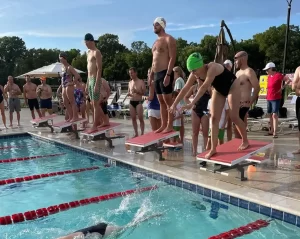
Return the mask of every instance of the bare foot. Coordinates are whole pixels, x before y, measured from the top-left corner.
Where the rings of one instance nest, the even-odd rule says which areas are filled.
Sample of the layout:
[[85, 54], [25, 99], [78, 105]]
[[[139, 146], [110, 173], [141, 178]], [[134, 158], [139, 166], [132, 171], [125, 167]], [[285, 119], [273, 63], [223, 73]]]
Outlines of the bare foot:
[[197, 152], [193, 152], [192, 155], [194, 157], [198, 156], [197, 155]]
[[14, 126], [11, 124], [8, 126], [12, 128]]
[[241, 151], [239, 150], [244, 150], [248, 148], [249, 146], [249, 142], [247, 141], [245, 142], [244, 142], [239, 146], [238, 150]]
[[215, 153], [216, 155], [216, 150], [212, 149], [209, 151], [210, 152], [206, 154], [205, 157], [206, 159], [210, 159]]
[[87, 131], [88, 134], [92, 133], [98, 130], [97, 127], [93, 127], [88, 130]]
[[172, 126], [170, 127], [166, 127], [163, 131], [162, 133], [168, 133], [173, 131], [173, 127]]
[[292, 152], [294, 154], [300, 154], [300, 149], [297, 150]]
[[300, 169], [300, 165], [296, 165], [295, 167], [296, 169]]
[[155, 133], [159, 133], [163, 131], [166, 127], [165, 126], [161, 126], [160, 128], [155, 131]]
[[107, 123], [103, 123], [100, 125], [96, 127], [101, 128], [105, 127], [110, 126], [109, 122]]
[[70, 122], [74, 122], [79, 121], [79, 118], [74, 118], [70, 120]]
[[138, 135], [134, 135], [132, 138], [138, 137]]

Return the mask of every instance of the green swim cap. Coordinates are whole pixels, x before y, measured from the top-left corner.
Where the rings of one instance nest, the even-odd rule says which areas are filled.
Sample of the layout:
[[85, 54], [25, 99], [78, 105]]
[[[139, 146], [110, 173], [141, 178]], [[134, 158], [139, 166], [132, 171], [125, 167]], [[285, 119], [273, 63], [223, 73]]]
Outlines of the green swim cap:
[[192, 71], [200, 68], [204, 65], [203, 63], [203, 59], [200, 53], [196, 52], [194, 53], [193, 53], [188, 57], [187, 62], [187, 67], [188, 71]]

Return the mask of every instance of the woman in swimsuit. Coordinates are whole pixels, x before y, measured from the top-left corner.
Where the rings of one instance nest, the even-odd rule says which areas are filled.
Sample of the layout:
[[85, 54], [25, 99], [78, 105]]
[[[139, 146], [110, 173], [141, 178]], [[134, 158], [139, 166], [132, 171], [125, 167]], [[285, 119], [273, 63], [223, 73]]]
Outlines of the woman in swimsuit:
[[209, 159], [217, 152], [216, 149], [218, 142], [219, 123], [226, 99], [228, 96], [229, 110], [230, 117], [237, 127], [242, 138], [242, 143], [237, 150], [246, 150], [249, 146], [249, 142], [247, 137], [246, 126], [239, 116], [240, 100], [241, 96], [240, 91], [240, 84], [239, 80], [236, 80], [236, 76], [222, 65], [211, 61], [209, 64], [204, 64], [203, 59], [200, 53], [192, 53], [187, 60], [187, 67], [191, 74], [186, 84], [179, 94], [172, 106], [170, 108], [170, 112], [174, 112], [176, 106], [192, 86], [196, 78], [206, 79], [199, 89], [196, 96], [190, 104], [182, 108], [185, 109], [191, 109], [196, 102], [203, 96], [210, 86], [213, 86], [211, 114], [212, 124], [212, 132], [211, 136], [212, 146], [209, 152], [205, 156], [205, 158]]
[[[78, 108], [75, 101], [74, 92], [74, 83], [76, 84], [78, 80], [80, 77], [78, 73], [75, 70], [67, 61], [67, 57], [66, 53], [62, 52], [59, 55], [60, 62], [63, 64], [63, 68], [61, 74], [62, 79], [61, 80], [63, 101], [69, 116], [68, 120], [66, 121], [74, 122], [78, 120]], [[73, 79], [74, 76], [74, 81]]]
[[[74, 92], [75, 101], [78, 109], [78, 111], [82, 118], [87, 118], [85, 117], [86, 109], [86, 96], [85, 89], [86, 87], [84, 83], [83, 84], [81, 77], [77, 82], [74, 87], [75, 87]], [[85, 123], [87, 122], [84, 122], [83, 125], [85, 128]]]
[[0, 85], [0, 107], [2, 119], [2, 121], [6, 129], [7, 129], [6, 122], [5, 109], [4, 102], [4, 98], [7, 102], [6, 96], [5, 98], [3, 86]]
[[133, 221], [124, 226], [108, 225], [110, 224], [104, 223], [99, 223], [93, 226], [88, 227], [77, 231], [73, 233], [63, 237], [57, 238], [60, 239], [72, 239], [79, 238], [81, 239], [88, 238], [88, 236], [91, 236], [91, 238], [99, 238], [99, 239], [108, 237], [112, 236], [112, 238], [117, 238], [127, 231], [127, 229], [131, 228], [135, 228], [141, 223], [149, 220], [153, 218], [162, 216], [164, 214], [160, 213], [159, 213], [143, 217], [137, 220], [133, 220]]
[[[209, 89], [196, 103], [192, 111], [192, 132], [193, 130], [192, 139], [192, 148], [193, 156], [197, 156], [198, 136], [199, 136], [200, 126], [202, 129], [203, 143], [203, 149], [206, 149], [207, 141], [208, 141], [209, 123], [209, 118], [207, 114], [208, 109], [207, 111], [208, 102], [210, 98], [211, 94], [211, 90]], [[195, 96], [198, 90], [201, 86], [203, 84], [203, 80], [197, 79], [197, 84], [194, 85], [185, 96], [184, 99], [186, 104], [191, 104], [190, 100], [189, 100], [191, 96]]]

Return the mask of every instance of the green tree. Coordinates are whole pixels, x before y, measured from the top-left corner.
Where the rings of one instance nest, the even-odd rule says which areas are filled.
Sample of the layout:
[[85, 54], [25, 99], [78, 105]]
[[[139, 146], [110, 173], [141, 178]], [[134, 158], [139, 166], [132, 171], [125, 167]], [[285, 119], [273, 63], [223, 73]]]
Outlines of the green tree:
[[78, 56], [80, 56], [80, 50], [78, 49], [71, 49], [65, 53], [67, 53], [67, 60], [70, 64], [73, 60], [73, 59], [77, 57]]
[[15, 36], [11, 37], [4, 37], [0, 38], [0, 84], [3, 84], [2, 85], [6, 82], [8, 75], [13, 75], [16, 64], [20, 62], [20, 58], [21, 60], [24, 56], [26, 51], [25, 43], [21, 38]]
[[[277, 66], [279, 70], [281, 70], [283, 61], [284, 48], [285, 38], [286, 25], [284, 24], [276, 28], [275, 26], [271, 27], [263, 33], [259, 33], [253, 36], [254, 40], [258, 43], [260, 51], [262, 51], [265, 56], [265, 63], [269, 61], [274, 62]], [[299, 65], [300, 57], [300, 35], [299, 26], [290, 25], [289, 44], [287, 54], [287, 60], [286, 69], [295, 69]]]

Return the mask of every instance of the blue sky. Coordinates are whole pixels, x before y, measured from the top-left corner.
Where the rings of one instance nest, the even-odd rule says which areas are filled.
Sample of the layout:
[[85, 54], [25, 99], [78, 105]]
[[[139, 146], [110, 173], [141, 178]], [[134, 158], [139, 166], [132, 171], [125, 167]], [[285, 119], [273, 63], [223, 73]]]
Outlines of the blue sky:
[[[276, 26], [286, 23], [287, 5], [286, 0], [191, 0], [184, 1], [180, 0], [148, 0], [142, 1], [134, 0], [19, 0], [0, 0], [0, 36], [17, 36], [22, 37], [28, 48], [58, 48], [63, 50], [74, 49], [86, 50], [82, 40], [85, 33], [90, 32], [96, 37], [106, 33], [119, 34], [120, 42], [129, 47], [131, 42], [137, 40], [143, 40], [151, 47], [156, 37], [152, 29], [153, 20], [158, 16], [164, 17], [167, 22], [166, 31], [175, 37], [181, 37], [189, 41], [199, 42], [207, 34], [218, 35], [220, 22], [223, 18], [228, 25], [235, 39], [239, 40], [251, 38], [255, 34], [266, 30], [271, 26]], [[291, 24], [300, 25], [300, 0], [292, 0]]]

